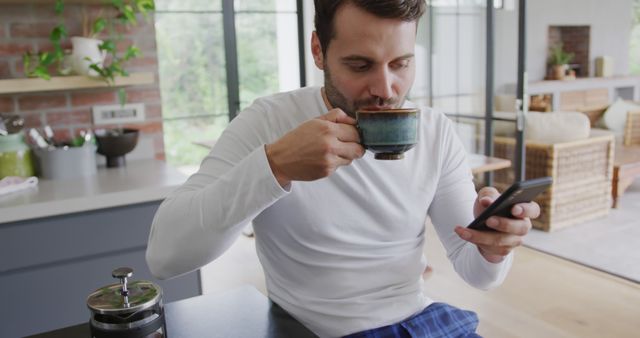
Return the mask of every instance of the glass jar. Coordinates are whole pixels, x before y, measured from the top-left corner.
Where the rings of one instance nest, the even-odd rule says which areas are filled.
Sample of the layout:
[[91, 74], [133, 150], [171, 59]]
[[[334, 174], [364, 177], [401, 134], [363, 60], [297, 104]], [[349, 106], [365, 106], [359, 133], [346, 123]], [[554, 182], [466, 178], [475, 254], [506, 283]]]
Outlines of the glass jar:
[[31, 149], [29, 147], [24, 141], [24, 136], [22, 132], [5, 135], [0, 135], [0, 179], [9, 176], [29, 177], [34, 175], [34, 169]]

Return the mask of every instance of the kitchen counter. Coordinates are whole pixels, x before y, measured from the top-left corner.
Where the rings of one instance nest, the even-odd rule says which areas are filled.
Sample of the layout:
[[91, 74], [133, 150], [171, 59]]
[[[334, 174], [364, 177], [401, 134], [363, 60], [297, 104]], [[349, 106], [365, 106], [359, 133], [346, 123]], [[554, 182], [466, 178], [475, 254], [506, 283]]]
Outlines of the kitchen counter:
[[37, 188], [0, 196], [0, 224], [5, 223], [94, 210], [162, 200], [172, 191], [186, 180], [186, 176], [162, 161], [152, 160], [129, 161], [125, 167], [117, 168], [98, 167], [97, 175], [68, 180], [39, 180]]
[[[278, 306], [271, 302], [255, 288], [250, 286], [245, 286], [225, 292], [216, 294], [199, 296], [166, 304], [165, 309], [167, 337], [172, 338], [190, 338], [195, 337], [226, 338], [265, 337], [263, 338], [292, 337], [301, 338], [316, 337], [314, 334]], [[89, 325], [85, 323], [53, 331], [42, 333], [28, 338], [83, 338], [90, 337]]]
[[89, 316], [83, 305], [88, 294], [98, 286], [113, 283], [110, 272], [117, 267], [126, 266], [134, 269], [136, 279], [152, 280], [165, 290], [166, 302], [176, 301], [201, 294], [198, 270], [169, 280], [159, 281], [153, 277], [146, 264], [145, 255], [150, 228], [157, 209], [167, 195], [186, 180], [186, 176], [160, 161], [142, 160], [128, 162], [124, 168], [100, 168], [94, 177], [70, 180], [41, 180], [37, 189], [0, 196], [0, 302], [11, 306], [0, 306], [0, 337], [20, 337], [82, 322]]

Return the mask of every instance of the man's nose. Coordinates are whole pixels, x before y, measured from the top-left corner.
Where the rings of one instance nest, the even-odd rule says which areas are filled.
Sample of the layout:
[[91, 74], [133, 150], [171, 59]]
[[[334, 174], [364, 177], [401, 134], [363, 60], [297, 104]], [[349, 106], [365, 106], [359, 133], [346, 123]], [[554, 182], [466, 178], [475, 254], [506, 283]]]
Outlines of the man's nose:
[[370, 81], [369, 89], [370, 95], [384, 99], [388, 99], [393, 97], [392, 82], [392, 75], [386, 67], [383, 67], [374, 73]]

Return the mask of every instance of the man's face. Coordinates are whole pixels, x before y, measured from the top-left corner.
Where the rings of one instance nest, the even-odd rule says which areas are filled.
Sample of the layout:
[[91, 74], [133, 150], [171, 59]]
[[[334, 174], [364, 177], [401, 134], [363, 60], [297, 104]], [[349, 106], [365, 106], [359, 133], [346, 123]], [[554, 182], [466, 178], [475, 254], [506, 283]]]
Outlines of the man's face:
[[413, 83], [415, 75], [414, 51], [416, 34], [416, 22], [406, 22], [396, 19], [381, 19], [348, 3], [337, 10], [334, 25], [335, 38], [331, 39], [325, 55], [323, 55], [315, 31], [312, 41], [312, 50], [316, 65], [325, 72], [325, 93], [332, 106], [340, 108], [351, 116], [355, 116], [355, 111], [361, 109], [379, 109], [401, 107], [409, 90]]

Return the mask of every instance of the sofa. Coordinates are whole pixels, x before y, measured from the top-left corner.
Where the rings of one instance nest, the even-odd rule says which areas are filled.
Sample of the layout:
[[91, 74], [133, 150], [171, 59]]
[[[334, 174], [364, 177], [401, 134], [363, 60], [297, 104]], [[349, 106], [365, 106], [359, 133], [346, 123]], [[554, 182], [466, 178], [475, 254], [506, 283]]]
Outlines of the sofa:
[[640, 110], [636, 111], [627, 111], [627, 118], [625, 122], [625, 127], [623, 135], [623, 144], [626, 146], [635, 146], [640, 145]]
[[[541, 216], [532, 222], [534, 227], [546, 231], [555, 231], [582, 222], [607, 215], [611, 206], [611, 199], [614, 147], [614, 136], [611, 132], [590, 128], [590, 123], [586, 115], [575, 112], [536, 113], [530, 112], [527, 117], [525, 137], [526, 160], [525, 179], [550, 176], [554, 179], [551, 187], [535, 200], [541, 206]], [[516, 142], [512, 135], [501, 135], [494, 138], [494, 156], [514, 160]], [[515, 181], [515, 176], [512, 168], [496, 171], [494, 178], [496, 187], [503, 190]], [[500, 134], [506, 128], [496, 128], [496, 135]], [[510, 129], [515, 129], [511, 123]]]
[[585, 110], [580, 111], [590, 117], [592, 127], [609, 130], [614, 133], [617, 142], [626, 146], [629, 145], [640, 144], [640, 103], [619, 99], [609, 105], [604, 107]]

